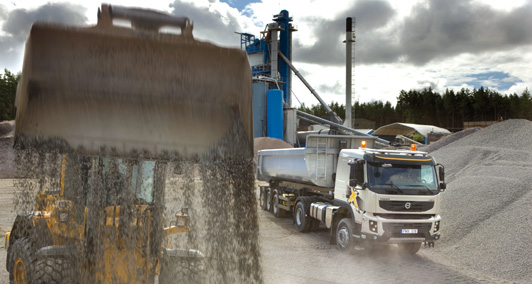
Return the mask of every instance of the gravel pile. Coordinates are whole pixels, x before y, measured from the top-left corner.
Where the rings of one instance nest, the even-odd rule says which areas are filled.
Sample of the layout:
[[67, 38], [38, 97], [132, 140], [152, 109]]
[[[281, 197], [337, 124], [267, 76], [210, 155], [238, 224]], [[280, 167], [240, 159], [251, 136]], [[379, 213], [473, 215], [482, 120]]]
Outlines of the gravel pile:
[[1, 122], [0, 123], [0, 138], [3, 137], [13, 136], [14, 125], [14, 121], [3, 121]]
[[433, 257], [460, 269], [480, 271], [497, 279], [504, 279], [529, 284], [532, 273], [532, 122], [525, 120], [507, 120], [478, 131], [471, 130], [457, 139], [453, 135], [447, 138], [452, 142], [440, 141], [446, 145], [436, 147], [431, 154], [446, 167], [447, 190], [442, 194], [442, 238], [432, 252], [427, 252]]
[[15, 177], [16, 170], [15, 169], [14, 163], [13, 140], [14, 121], [4, 121], [0, 123], [0, 179], [11, 178]]
[[279, 139], [267, 137], [256, 137], [258, 138], [254, 138], [254, 156], [257, 157], [257, 152], [261, 150], [270, 149], [279, 149], [288, 148], [292, 148], [294, 147], [284, 141]]
[[420, 148], [421, 151], [429, 152], [433, 152], [449, 144], [475, 132], [481, 129], [482, 128], [476, 127], [475, 128], [471, 128], [460, 131], [451, 135], [446, 136], [434, 142], [427, 146], [421, 147]]

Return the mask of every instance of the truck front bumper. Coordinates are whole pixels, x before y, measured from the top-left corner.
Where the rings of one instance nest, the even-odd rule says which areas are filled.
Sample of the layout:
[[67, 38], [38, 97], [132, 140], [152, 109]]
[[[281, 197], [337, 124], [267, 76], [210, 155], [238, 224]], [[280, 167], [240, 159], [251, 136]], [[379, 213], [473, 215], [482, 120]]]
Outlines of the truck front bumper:
[[364, 214], [360, 239], [371, 241], [393, 243], [416, 242], [435, 241], [440, 239], [441, 235], [439, 230], [440, 226], [441, 217], [438, 215], [425, 219], [388, 219], [377, 216], [372, 216], [368, 214]]

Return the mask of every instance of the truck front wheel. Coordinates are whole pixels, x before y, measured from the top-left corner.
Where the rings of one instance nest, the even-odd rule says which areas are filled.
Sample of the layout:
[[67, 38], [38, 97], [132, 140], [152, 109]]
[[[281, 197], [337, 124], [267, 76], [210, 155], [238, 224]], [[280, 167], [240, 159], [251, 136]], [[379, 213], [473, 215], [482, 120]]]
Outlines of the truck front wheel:
[[355, 246], [355, 240], [353, 236], [354, 228], [353, 221], [349, 218], [342, 218], [338, 224], [336, 234], [336, 241], [338, 250], [345, 253], [352, 253]]
[[408, 255], [412, 255], [416, 254], [419, 250], [421, 246], [421, 243], [403, 243], [398, 245], [403, 254]]
[[296, 228], [299, 232], [304, 232], [302, 233], [308, 232], [310, 231], [312, 220], [307, 214], [308, 209], [304, 201], [299, 201], [295, 207], [294, 213], [294, 217]]

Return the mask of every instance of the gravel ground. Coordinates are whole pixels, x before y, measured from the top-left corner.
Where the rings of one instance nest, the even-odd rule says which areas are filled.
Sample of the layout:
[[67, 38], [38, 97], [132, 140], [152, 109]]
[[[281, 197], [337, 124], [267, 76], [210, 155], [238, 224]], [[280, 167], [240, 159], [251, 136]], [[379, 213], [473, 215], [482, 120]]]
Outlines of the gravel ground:
[[508, 120], [455, 139], [454, 135], [447, 138], [450, 142], [431, 153], [436, 159], [446, 167], [447, 190], [442, 194], [442, 238], [431, 253], [431, 257], [450, 265], [464, 269], [470, 269], [516, 282], [529, 283], [532, 275], [532, 137], [532, 122], [525, 120]]
[[[347, 258], [328, 245], [328, 233], [324, 230], [309, 234], [300, 234], [295, 231], [291, 219], [276, 219], [268, 213], [262, 212], [259, 217], [261, 246], [266, 283], [346, 283], [357, 277], [369, 283], [396, 283], [400, 282], [423, 283], [431, 281], [435, 283], [530, 283], [532, 273], [532, 122], [525, 120], [508, 120], [480, 130], [468, 130], [457, 133], [443, 139], [429, 151], [446, 167], [447, 190], [442, 194], [442, 238], [433, 249], [423, 249], [412, 259], [395, 259], [395, 248], [373, 256], [357, 255]], [[4, 185], [0, 196], [0, 204], [4, 211], [0, 210], [0, 234], [9, 230], [14, 216], [9, 205], [12, 201], [13, 187]], [[0, 139], [1, 174], [7, 169], [12, 140]], [[5, 269], [0, 269], [0, 283], [5, 283], [7, 276]], [[5, 250], [0, 252], [0, 267], [5, 263]], [[411, 276], [421, 276], [414, 281]], [[345, 271], [346, 265], [352, 268]]]

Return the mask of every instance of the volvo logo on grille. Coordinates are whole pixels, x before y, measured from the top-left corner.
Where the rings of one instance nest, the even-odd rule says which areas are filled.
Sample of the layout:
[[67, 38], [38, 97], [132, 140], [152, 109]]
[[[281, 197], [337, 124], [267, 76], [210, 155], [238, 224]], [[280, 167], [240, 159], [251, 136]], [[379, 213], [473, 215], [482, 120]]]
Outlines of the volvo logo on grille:
[[411, 207], [411, 203], [410, 202], [406, 202], [405, 204], [405, 208], [408, 209], [412, 208]]

